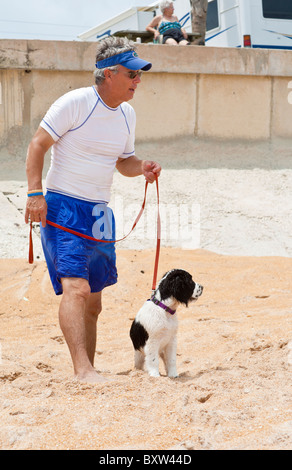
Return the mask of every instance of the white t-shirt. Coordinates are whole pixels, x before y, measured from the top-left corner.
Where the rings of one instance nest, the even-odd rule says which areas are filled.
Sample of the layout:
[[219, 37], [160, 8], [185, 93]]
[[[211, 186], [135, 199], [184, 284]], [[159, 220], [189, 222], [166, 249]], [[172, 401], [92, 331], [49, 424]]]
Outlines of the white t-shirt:
[[110, 108], [102, 100], [94, 86], [70, 91], [57, 100], [50, 108], [40, 124], [52, 137], [55, 141], [51, 154], [51, 166], [48, 172], [46, 182], [47, 189], [53, 191], [86, 200], [97, 202], [101, 201], [108, 202], [110, 198], [110, 191], [116, 162], [119, 157], [127, 158], [135, 154], [135, 131], [136, 117], [134, 109], [126, 101], [116, 108]]

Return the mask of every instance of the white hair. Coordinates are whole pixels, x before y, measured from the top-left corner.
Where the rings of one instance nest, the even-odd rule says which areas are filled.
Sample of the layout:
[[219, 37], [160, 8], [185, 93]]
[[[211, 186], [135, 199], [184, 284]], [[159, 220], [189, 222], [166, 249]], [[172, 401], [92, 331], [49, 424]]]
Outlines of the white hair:
[[[109, 36], [98, 43], [96, 55], [96, 62], [101, 60], [106, 59], [117, 54], [125, 52], [132, 50], [136, 50], [134, 42], [130, 41], [126, 38], [119, 37]], [[96, 69], [94, 72], [95, 82], [97, 85], [103, 82], [105, 78], [104, 73], [105, 69], [108, 69], [117, 72], [119, 65], [108, 67], [101, 69]]]
[[173, 3], [173, 1], [165, 0], [161, 2], [160, 5], [160, 9], [163, 14], [165, 9], [170, 7]]

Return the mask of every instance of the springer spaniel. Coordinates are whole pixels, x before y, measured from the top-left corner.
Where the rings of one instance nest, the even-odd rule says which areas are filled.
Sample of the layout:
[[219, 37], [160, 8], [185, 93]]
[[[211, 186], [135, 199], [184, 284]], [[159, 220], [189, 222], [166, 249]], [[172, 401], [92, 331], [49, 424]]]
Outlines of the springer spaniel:
[[142, 370], [144, 367], [151, 377], [159, 377], [159, 356], [162, 357], [168, 377], [177, 377], [176, 358], [178, 321], [176, 311], [179, 304], [184, 304], [187, 306], [189, 302], [196, 301], [203, 291], [203, 287], [193, 281], [192, 276], [186, 271], [179, 269], [173, 269], [166, 273], [160, 281], [152, 297], [146, 301], [142, 307], [138, 312], [136, 317], [131, 326], [130, 335], [135, 351], [135, 367]]

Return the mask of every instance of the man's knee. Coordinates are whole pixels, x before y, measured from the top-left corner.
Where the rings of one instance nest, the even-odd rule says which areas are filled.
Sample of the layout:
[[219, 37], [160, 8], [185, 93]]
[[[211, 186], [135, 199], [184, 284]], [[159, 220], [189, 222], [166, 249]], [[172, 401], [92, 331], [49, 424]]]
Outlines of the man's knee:
[[101, 292], [97, 293], [92, 293], [87, 300], [86, 309], [86, 313], [89, 314], [89, 315], [97, 318], [101, 312], [102, 310]]
[[82, 278], [62, 278], [61, 280], [63, 288], [63, 292], [65, 296], [67, 294], [75, 298], [79, 298], [85, 301], [89, 298], [91, 291], [89, 284], [87, 280]]

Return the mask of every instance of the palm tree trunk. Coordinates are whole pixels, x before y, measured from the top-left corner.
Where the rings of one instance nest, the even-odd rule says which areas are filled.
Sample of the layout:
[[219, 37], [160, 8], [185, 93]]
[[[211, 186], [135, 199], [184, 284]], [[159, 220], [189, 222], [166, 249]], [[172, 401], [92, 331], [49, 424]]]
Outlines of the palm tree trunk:
[[200, 36], [194, 40], [191, 44], [200, 45], [205, 45], [206, 22], [208, 4], [208, 0], [190, 0], [191, 7], [192, 13], [192, 32], [197, 34]]

